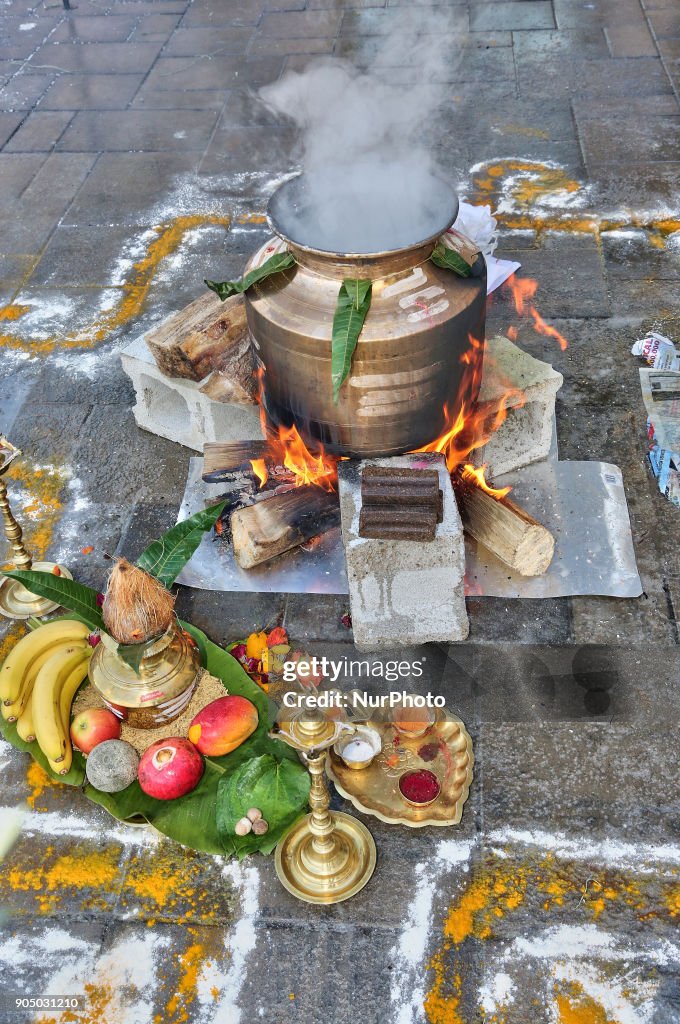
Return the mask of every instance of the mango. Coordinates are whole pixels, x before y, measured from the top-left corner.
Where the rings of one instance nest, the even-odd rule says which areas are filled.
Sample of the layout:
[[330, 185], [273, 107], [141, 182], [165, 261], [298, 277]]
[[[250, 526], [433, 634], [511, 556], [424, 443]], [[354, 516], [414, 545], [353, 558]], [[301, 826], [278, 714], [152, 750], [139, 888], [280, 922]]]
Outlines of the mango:
[[239, 695], [226, 695], [205, 706], [193, 719], [188, 730], [188, 738], [201, 754], [209, 756], [221, 756], [229, 753], [240, 745], [254, 732], [258, 725], [258, 712], [254, 705], [247, 699]]

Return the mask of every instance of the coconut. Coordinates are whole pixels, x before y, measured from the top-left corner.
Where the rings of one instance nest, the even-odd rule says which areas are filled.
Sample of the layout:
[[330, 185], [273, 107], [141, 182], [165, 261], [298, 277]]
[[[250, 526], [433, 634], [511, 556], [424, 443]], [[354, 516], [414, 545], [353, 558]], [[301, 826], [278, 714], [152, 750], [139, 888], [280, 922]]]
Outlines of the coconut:
[[124, 644], [137, 644], [145, 642], [166, 631], [172, 619], [175, 598], [159, 581], [143, 570], [122, 558], [117, 560], [110, 574], [102, 609], [103, 620], [107, 631], [117, 642]]

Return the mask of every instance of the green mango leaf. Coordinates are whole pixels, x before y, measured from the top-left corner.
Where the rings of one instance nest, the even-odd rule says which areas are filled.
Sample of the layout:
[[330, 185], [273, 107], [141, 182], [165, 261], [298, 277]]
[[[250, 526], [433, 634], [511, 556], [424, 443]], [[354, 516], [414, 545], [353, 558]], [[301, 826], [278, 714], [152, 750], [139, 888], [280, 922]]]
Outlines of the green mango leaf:
[[2, 575], [20, 581], [30, 592], [53, 601], [59, 605], [72, 611], [87, 625], [92, 629], [104, 629], [101, 610], [97, 604], [97, 591], [85, 585], [64, 577], [37, 570], [7, 570]]
[[289, 251], [275, 254], [258, 267], [250, 271], [239, 281], [218, 282], [205, 280], [207, 287], [215, 292], [222, 301], [236, 294], [245, 292], [254, 284], [265, 279], [273, 274], [289, 269], [297, 264], [294, 257]]
[[337, 403], [341, 386], [349, 375], [353, 355], [367, 314], [371, 303], [372, 284], [371, 280], [355, 279], [345, 279], [339, 291], [332, 327], [332, 370], [333, 400]]
[[[269, 753], [243, 763], [239, 769], [222, 778], [218, 784], [217, 805], [217, 827], [226, 853], [236, 853], [239, 859], [254, 852], [270, 853], [283, 835], [302, 814], [307, 805], [310, 786], [309, 774], [299, 762], [279, 761]], [[253, 807], [259, 808], [270, 827], [264, 835], [259, 836], [251, 832], [243, 837], [235, 835], [234, 826]]]
[[454, 271], [457, 275], [465, 278], [471, 276], [472, 269], [470, 266], [460, 254], [439, 242], [438, 242], [433, 251], [430, 257], [431, 261], [438, 267]]
[[187, 519], [177, 524], [148, 546], [137, 560], [137, 566], [151, 574], [165, 586], [169, 588], [198, 547], [205, 532], [212, 528], [226, 505], [226, 500], [198, 512]]
[[118, 643], [116, 650], [117, 656], [138, 676], [143, 656], [148, 646], [148, 642], [144, 642], [137, 644], [126, 644]]

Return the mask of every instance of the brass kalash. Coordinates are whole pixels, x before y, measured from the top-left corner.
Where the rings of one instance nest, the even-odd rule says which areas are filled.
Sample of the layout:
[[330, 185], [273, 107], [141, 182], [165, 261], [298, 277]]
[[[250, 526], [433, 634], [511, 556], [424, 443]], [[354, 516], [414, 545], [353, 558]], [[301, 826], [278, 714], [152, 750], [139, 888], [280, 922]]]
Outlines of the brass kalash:
[[325, 775], [328, 750], [343, 732], [355, 728], [348, 723], [327, 717], [318, 709], [303, 709], [295, 713], [279, 713], [277, 729], [271, 734], [300, 752], [311, 775], [309, 803], [312, 810], [289, 831], [276, 848], [275, 863], [278, 878], [287, 890], [302, 901], [318, 904], [334, 904], [350, 898], [362, 889], [372, 876], [376, 862], [376, 847], [370, 832], [359, 820], [343, 812], [329, 810], [330, 797]]
[[[273, 427], [296, 427], [311, 449], [321, 444], [331, 454], [354, 457], [387, 456], [416, 450], [438, 438], [451, 426], [463, 405], [468, 409], [477, 401], [485, 332], [486, 275], [483, 257], [478, 257], [474, 276], [463, 278], [429, 260], [437, 241], [456, 219], [459, 200], [446, 183], [433, 176], [427, 198], [427, 215], [411, 239], [398, 232], [393, 237], [403, 243], [387, 251], [342, 253], [324, 247], [324, 226], [310, 227], [304, 174], [285, 183], [274, 193], [268, 208], [269, 223], [278, 238], [266, 244], [248, 263], [247, 273], [275, 253], [290, 250], [297, 265], [252, 285], [245, 294], [247, 319], [259, 362], [264, 370], [262, 403]], [[372, 301], [353, 356], [351, 374], [334, 403], [331, 370], [331, 327], [342, 279], [371, 279]]]

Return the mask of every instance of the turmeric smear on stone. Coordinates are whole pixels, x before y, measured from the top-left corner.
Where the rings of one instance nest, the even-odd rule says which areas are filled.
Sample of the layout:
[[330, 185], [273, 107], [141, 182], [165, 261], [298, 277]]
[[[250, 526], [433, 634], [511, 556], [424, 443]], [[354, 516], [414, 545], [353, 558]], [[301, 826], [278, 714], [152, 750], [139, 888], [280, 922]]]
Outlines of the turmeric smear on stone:
[[[494, 922], [519, 906], [525, 898], [527, 886], [526, 873], [520, 869], [513, 870], [492, 861], [472, 881], [466, 890], [449, 910], [444, 923], [444, 943], [428, 964], [428, 968], [434, 972], [434, 982], [424, 1002], [424, 1006], [429, 1024], [466, 1024], [459, 1012], [462, 995], [462, 977], [455, 967], [455, 949], [469, 938], [486, 939], [492, 935]], [[453, 956], [453, 968], [447, 968], [447, 962]]]
[[77, 849], [72, 853], [55, 856], [55, 849], [50, 846], [44, 852], [42, 864], [38, 867], [26, 868], [11, 866], [4, 871], [0, 887], [6, 886], [11, 891], [34, 892], [38, 911], [47, 915], [58, 908], [66, 892], [70, 895], [75, 891], [89, 890], [90, 894], [83, 902], [81, 909], [104, 909], [109, 905], [104, 895], [114, 890], [121, 878], [120, 859], [120, 848], [116, 847], [93, 851]]
[[21, 523], [25, 545], [34, 560], [44, 559], [48, 552], [55, 528], [63, 511], [61, 496], [67, 480], [67, 473], [64, 468], [53, 466], [46, 467], [33, 464], [27, 457], [21, 457], [11, 465], [6, 475], [13, 509]]
[[565, 991], [556, 992], [556, 1001], [559, 1024], [619, 1024], [616, 1020], [608, 1016], [601, 1004], [584, 992], [583, 987], [577, 982], [572, 982]]
[[[0, 335], [0, 347], [28, 352], [32, 355], [50, 353], [56, 350], [83, 349], [92, 349], [107, 338], [114, 331], [124, 326], [139, 315], [159, 266], [163, 260], [177, 250], [187, 232], [205, 225], [220, 225], [227, 228], [232, 221], [229, 215], [198, 214], [181, 216], [155, 227], [156, 238], [151, 241], [146, 253], [132, 268], [128, 279], [122, 288], [106, 290], [120, 292], [120, 297], [111, 309], [98, 314], [91, 323], [63, 337], [57, 336], [42, 340], [34, 340], [19, 333]], [[11, 304], [0, 309], [0, 319], [17, 320], [31, 307]]]
[[168, 1021], [174, 1024], [185, 1024], [189, 1021], [191, 1007], [196, 998], [199, 979], [202, 967], [206, 964], [206, 950], [201, 942], [193, 942], [179, 957], [179, 976], [175, 992], [166, 1005], [165, 1014], [155, 1015], [153, 1024], [163, 1024]]
[[170, 917], [179, 921], [197, 920], [203, 923], [212, 923], [219, 918], [219, 897], [215, 898], [209, 887], [201, 883], [201, 861], [188, 851], [180, 847], [168, 847], [160, 858], [155, 851], [150, 859], [140, 856], [133, 856], [130, 860], [121, 895], [123, 903], [134, 902], [135, 898], [144, 904], [143, 911], [154, 917]]
[[104, 983], [85, 983], [84, 988], [85, 996], [83, 1008], [65, 1010], [59, 1014], [59, 1018], [43, 1016], [35, 1018], [35, 1024], [126, 1024], [125, 1015], [125, 1010], [120, 1007], [117, 994], [112, 984]]
[[33, 810], [40, 810], [37, 806], [37, 802], [46, 790], [54, 790], [59, 791], [63, 788], [63, 784], [54, 779], [43, 769], [39, 763], [31, 760], [28, 765], [26, 776], [26, 781], [31, 790], [30, 794], [26, 798], [27, 805]]

